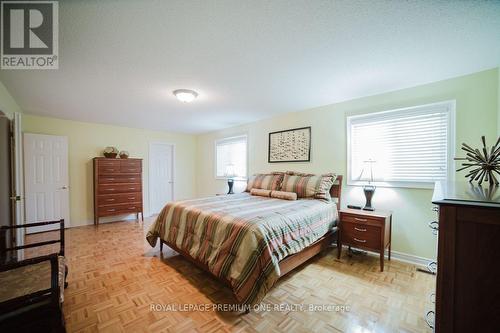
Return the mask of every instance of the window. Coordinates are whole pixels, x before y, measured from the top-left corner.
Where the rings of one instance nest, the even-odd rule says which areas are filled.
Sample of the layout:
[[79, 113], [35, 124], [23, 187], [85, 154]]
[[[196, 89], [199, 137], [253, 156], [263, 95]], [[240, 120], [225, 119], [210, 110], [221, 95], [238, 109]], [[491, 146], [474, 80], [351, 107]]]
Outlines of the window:
[[454, 101], [450, 101], [390, 111], [347, 117], [348, 147], [348, 184], [353, 185], [366, 184], [368, 180], [373, 180], [375, 185], [403, 187], [432, 188], [435, 181], [449, 179], [453, 174], [452, 154], [454, 150], [454, 113], [455, 105]]
[[216, 178], [225, 178], [230, 177], [238, 179], [247, 179], [247, 135], [242, 136], [239, 136], [221, 139], [216, 141]]

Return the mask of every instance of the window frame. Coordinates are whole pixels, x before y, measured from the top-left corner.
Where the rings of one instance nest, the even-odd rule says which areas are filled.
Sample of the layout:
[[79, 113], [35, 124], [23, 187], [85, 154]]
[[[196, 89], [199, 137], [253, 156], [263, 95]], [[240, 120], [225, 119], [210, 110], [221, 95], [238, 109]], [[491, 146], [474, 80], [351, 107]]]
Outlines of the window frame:
[[[346, 120], [347, 148], [347, 185], [356, 186], [361, 186], [366, 185], [366, 181], [361, 181], [352, 179], [351, 168], [351, 128], [352, 120], [361, 118], [376, 117], [378, 114], [382, 116], [391, 113], [402, 113], [408, 111], [415, 111], [419, 109], [426, 109], [434, 107], [446, 107], [448, 116], [447, 117], [447, 147], [446, 151], [447, 161], [447, 173], [446, 180], [451, 181], [455, 180], [455, 173], [453, 159], [455, 153], [456, 131], [456, 100], [448, 100], [445, 101], [395, 109], [383, 111], [360, 114], [347, 115]], [[402, 181], [374, 181], [372, 184], [379, 187], [406, 188], [429, 189], [434, 189], [434, 182]]]
[[245, 138], [246, 146], [246, 173], [245, 177], [234, 177], [233, 179], [236, 181], [244, 181], [248, 180], [249, 157], [249, 151], [248, 134], [246, 133], [241, 133], [243, 134], [233, 135], [229, 137], [222, 137], [215, 140], [214, 141], [214, 176], [216, 180], [227, 180], [228, 178], [229, 177], [222, 176], [218, 176], [217, 173], [217, 148], [218, 144], [223, 142], [232, 141], [241, 138]]

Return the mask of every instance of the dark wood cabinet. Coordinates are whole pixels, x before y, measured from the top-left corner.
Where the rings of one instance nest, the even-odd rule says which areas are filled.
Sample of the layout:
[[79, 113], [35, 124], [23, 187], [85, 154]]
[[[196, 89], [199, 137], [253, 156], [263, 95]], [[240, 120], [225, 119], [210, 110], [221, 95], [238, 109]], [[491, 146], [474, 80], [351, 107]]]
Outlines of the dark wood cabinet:
[[465, 182], [461, 183], [442, 182], [436, 184], [433, 199], [433, 203], [439, 206], [437, 275], [436, 300], [435, 331], [439, 333], [446, 332], [500, 332], [500, 253], [499, 249], [500, 235], [500, 188], [493, 186], [483, 185], [482, 187]]
[[384, 267], [384, 253], [386, 248], [388, 248], [388, 258], [390, 261], [391, 247], [391, 239], [392, 213], [387, 211], [369, 211], [350, 209], [340, 209], [339, 237], [338, 252], [338, 259], [341, 255], [342, 244], [354, 247], [378, 252], [380, 256], [380, 270], [383, 271]]
[[94, 182], [94, 223], [98, 226], [100, 217], [129, 214], [134, 212], [139, 219], [139, 212], [143, 220], [142, 165], [142, 159], [112, 159], [100, 157], [93, 158]]

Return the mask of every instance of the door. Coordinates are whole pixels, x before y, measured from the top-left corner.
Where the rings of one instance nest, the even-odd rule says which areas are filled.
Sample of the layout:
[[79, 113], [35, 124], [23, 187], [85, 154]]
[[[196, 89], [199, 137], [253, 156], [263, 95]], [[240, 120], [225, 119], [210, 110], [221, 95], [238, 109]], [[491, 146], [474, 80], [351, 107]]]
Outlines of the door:
[[[68, 144], [67, 137], [24, 133], [24, 138], [25, 196], [26, 218], [26, 223], [31, 223], [56, 220], [63, 218], [65, 219], [65, 226], [69, 227], [69, 206], [68, 173]], [[59, 225], [53, 225], [30, 228], [26, 231], [30, 233], [47, 231], [59, 228]]]
[[173, 200], [174, 192], [174, 150], [175, 152], [174, 145], [166, 143], [150, 143], [149, 156], [149, 204], [150, 214], [158, 214], [165, 205], [168, 202]]
[[[12, 171], [13, 169], [12, 186], [13, 191], [11, 196], [12, 202], [12, 207], [14, 222], [13, 224], [20, 225], [24, 224], [24, 203], [25, 199], [24, 194], [23, 156], [22, 151], [23, 151], [22, 132], [22, 115], [19, 113], [14, 113], [14, 116], [12, 124], [12, 132], [13, 132], [11, 149], [12, 151]], [[24, 229], [19, 227], [16, 231], [16, 236], [15, 238], [16, 246], [20, 246], [24, 245]], [[22, 250], [18, 250], [18, 258], [22, 258]]]

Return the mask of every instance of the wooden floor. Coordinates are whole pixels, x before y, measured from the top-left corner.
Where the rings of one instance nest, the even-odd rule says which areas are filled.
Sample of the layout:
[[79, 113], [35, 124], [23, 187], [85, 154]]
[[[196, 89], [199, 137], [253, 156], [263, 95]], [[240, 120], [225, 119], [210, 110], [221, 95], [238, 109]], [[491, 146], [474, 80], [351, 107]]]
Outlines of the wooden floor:
[[[336, 249], [332, 249], [325, 254], [317, 257], [280, 280], [263, 301], [262, 306], [306, 304], [347, 306], [348, 311], [326, 312], [293, 311], [290, 306], [282, 311], [253, 311], [246, 315], [236, 312], [206, 311], [168, 311], [189, 304], [232, 304], [234, 300], [230, 290], [167, 248], [161, 256], [158, 246], [152, 249], [144, 240], [151, 218], [143, 223], [130, 221], [75, 228], [66, 230], [66, 255], [69, 267], [68, 286], [65, 293], [64, 312], [68, 332], [301, 332], [430, 332], [423, 318], [424, 311], [431, 306], [428, 296], [435, 282], [434, 277], [424, 273], [417, 272], [414, 266], [395, 261], [387, 262], [385, 271], [381, 274], [377, 257], [365, 255], [343, 256], [340, 260], [336, 260]], [[55, 237], [54, 232], [29, 236], [28, 242]], [[152, 306], [165, 306], [166, 311], [152, 311]]]

